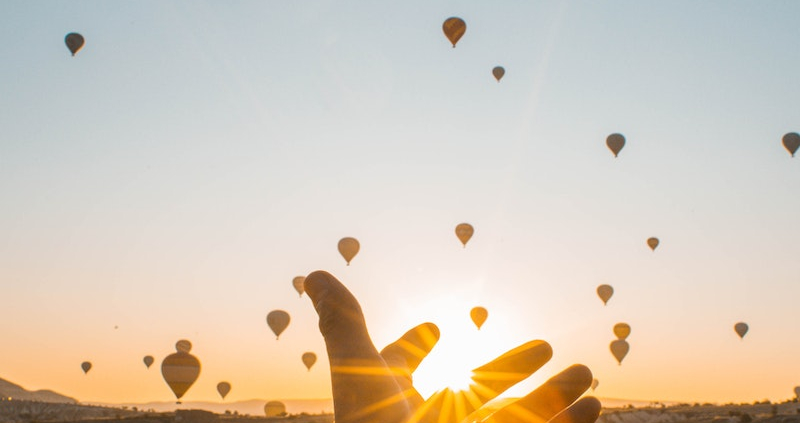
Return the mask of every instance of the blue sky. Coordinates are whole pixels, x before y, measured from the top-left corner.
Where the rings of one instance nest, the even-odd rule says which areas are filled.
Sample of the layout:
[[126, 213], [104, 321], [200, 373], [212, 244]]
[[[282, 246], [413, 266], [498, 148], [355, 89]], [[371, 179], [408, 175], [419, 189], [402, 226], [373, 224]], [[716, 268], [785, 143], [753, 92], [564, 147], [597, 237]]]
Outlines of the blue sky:
[[[479, 360], [531, 338], [544, 338], [554, 344], [555, 356], [542, 378], [573, 362], [586, 362], [602, 382], [598, 395], [644, 399], [734, 401], [791, 397], [798, 341], [793, 338], [798, 282], [796, 251], [800, 166], [780, 145], [782, 134], [798, 130], [798, 8], [793, 2], [452, 2], [145, 2], [6, 2], [0, 5], [2, 47], [0, 122], [0, 269], [4, 291], [0, 305], [18, 324], [0, 335], [17, 347], [0, 351], [0, 376], [27, 386], [53, 388], [86, 400], [124, 401], [169, 398], [158, 378], [144, 391], [86, 383], [78, 364], [91, 354], [122, 381], [137, 380], [124, 355], [167, 354], [176, 340], [190, 336], [206, 366], [194, 394], [199, 399], [214, 398], [217, 379], [278, 372], [303, 351], [323, 351], [310, 305], [296, 298], [290, 279], [320, 268], [336, 273], [361, 298], [377, 343], [386, 343], [420, 320], [456, 321], [478, 302], [490, 309]], [[310, 381], [290, 386], [232, 380], [232, 396], [317, 397], [329, 395], [324, 359]], [[606, 349], [617, 320], [632, 324], [631, 353], [619, 367]], [[290, 310], [294, 321], [277, 351], [263, 318], [274, 307]], [[465, 19], [467, 31], [454, 50], [441, 32], [441, 22], [452, 15]], [[363, 250], [348, 268], [335, 251], [338, 238], [358, 237]], [[464, 250], [452, 232], [462, 220], [474, 224], [477, 234]], [[65, 34], [75, 31], [85, 35], [86, 45], [73, 59], [63, 44]], [[628, 142], [616, 160], [604, 145], [606, 135], [621, 132]], [[598, 284], [611, 283], [618, 292], [605, 309], [593, 292]], [[49, 342], [58, 342], [58, 353], [42, 368], [30, 368]], [[230, 345], [248, 344], [241, 368], [230, 368]], [[739, 320], [750, 322], [751, 332], [740, 342], [731, 328]], [[655, 235], [663, 242], [654, 254], [644, 242]], [[498, 64], [507, 72], [498, 84], [490, 72]], [[448, 350], [476, 340], [454, 339]]]

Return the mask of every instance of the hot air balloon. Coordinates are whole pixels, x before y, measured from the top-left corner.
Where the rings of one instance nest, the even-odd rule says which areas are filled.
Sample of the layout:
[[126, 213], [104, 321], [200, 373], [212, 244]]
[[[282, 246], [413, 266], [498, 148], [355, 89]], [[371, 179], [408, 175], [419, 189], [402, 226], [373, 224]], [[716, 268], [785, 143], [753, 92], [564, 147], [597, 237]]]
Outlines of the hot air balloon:
[[599, 285], [597, 288], [597, 294], [603, 302], [605, 306], [611, 297], [612, 297], [613, 293], [613, 289], [610, 285], [604, 284], [603, 285]]
[[782, 139], [783, 145], [788, 150], [793, 158], [800, 145], [800, 135], [794, 132], [792, 132], [784, 135]]
[[222, 399], [226, 399], [225, 398], [230, 391], [231, 387], [230, 383], [224, 381], [217, 384], [217, 390], [220, 395], [221, 395]]
[[502, 79], [505, 73], [505, 72], [504, 68], [500, 66], [497, 66], [493, 68], [492, 73], [495, 78], [498, 82]]
[[81, 367], [85, 374], [92, 368], [92, 363], [88, 361], [86, 361], [81, 364]]
[[181, 352], [188, 353], [192, 350], [192, 345], [190, 341], [186, 340], [180, 340], [176, 342], [175, 347], [178, 352]]
[[182, 397], [198, 378], [201, 368], [199, 360], [195, 357], [187, 352], [179, 350], [175, 353], [171, 354], [164, 358], [161, 365], [162, 375], [164, 379], [179, 401]]
[[456, 44], [459, 40], [464, 34], [466, 29], [466, 25], [464, 21], [457, 17], [450, 17], [444, 21], [443, 25], [443, 29], [444, 33], [455, 49]]
[[264, 410], [266, 417], [273, 417], [282, 415], [286, 413], [286, 409], [284, 404], [279, 401], [270, 401], [265, 404]]
[[70, 33], [65, 36], [65, 42], [73, 57], [80, 50], [81, 50], [84, 44], [84, 39], [82, 35], [77, 33]]
[[295, 289], [299, 294], [301, 297], [304, 292], [304, 285], [305, 277], [301, 276], [298, 276], [293, 278], [292, 282]]
[[599, 380], [595, 378], [594, 380], [593, 378], [591, 385], [591, 389], [594, 391], [599, 385]]
[[749, 329], [749, 326], [745, 323], [743, 322], [739, 322], [734, 325], [734, 329], [738, 336], [743, 339], [744, 335], [745, 336]]
[[794, 389], [795, 396], [799, 399], [800, 399], [800, 386], [796, 386]]
[[350, 262], [356, 255], [359, 251], [360, 247], [359, 241], [354, 238], [346, 237], [341, 239], [338, 243], [338, 249], [343, 258], [346, 260], [348, 267]]
[[618, 339], [619, 340], [612, 341], [610, 345], [610, 349], [613, 355], [617, 360], [620, 365], [622, 361], [629, 351], [629, 345], [626, 340]]
[[631, 328], [628, 324], [624, 323], [618, 323], [614, 326], [613, 331], [619, 340], [625, 340], [629, 336], [631, 332]]
[[290, 321], [290, 315], [286, 311], [280, 310], [274, 310], [269, 313], [268, 314], [266, 319], [269, 326], [276, 336], [276, 339], [279, 339], [279, 335], [286, 329]]
[[149, 369], [152, 364], [154, 363], [154, 359], [152, 356], [148, 355], [143, 358], [143, 361], [147, 368]]
[[470, 312], [470, 316], [473, 322], [479, 330], [486, 320], [488, 316], [488, 311], [483, 307], [473, 307]]
[[303, 354], [301, 358], [303, 363], [307, 368], [310, 372], [311, 367], [316, 363], [317, 357], [315, 353], [311, 352], [307, 352]]
[[625, 137], [621, 134], [617, 133], [613, 133], [607, 137], [606, 142], [607, 146], [612, 152], [616, 158], [621, 150], [625, 144]]
[[474, 233], [474, 229], [473, 226], [467, 223], [461, 223], [456, 226], [455, 231], [458, 238], [461, 242], [465, 248], [468, 241], [470, 240]]
[[651, 249], [653, 251], [658, 247], [659, 243], [659, 239], [655, 237], [652, 237], [647, 239], [647, 244]]

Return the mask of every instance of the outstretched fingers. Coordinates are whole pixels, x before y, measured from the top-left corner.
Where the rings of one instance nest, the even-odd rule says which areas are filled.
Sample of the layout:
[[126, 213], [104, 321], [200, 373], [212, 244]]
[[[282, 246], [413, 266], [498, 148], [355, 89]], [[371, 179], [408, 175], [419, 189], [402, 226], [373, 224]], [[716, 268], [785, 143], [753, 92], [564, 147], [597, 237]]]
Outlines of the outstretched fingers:
[[415, 413], [410, 422], [433, 423], [453, 423], [460, 422], [476, 410], [508, 389], [528, 377], [546, 363], [552, 356], [552, 349], [549, 344], [543, 341], [538, 340], [528, 342], [509, 351], [490, 362], [473, 370], [472, 383], [468, 391], [455, 392], [448, 389], [438, 392], [428, 399]]
[[544, 423], [550, 421], [554, 423], [593, 423], [597, 418], [600, 411], [600, 403], [596, 398], [588, 397], [575, 402], [591, 385], [592, 377], [591, 371], [584, 365], [573, 365], [552, 378], [531, 393], [498, 411], [491, 416], [485, 421], [491, 423]]

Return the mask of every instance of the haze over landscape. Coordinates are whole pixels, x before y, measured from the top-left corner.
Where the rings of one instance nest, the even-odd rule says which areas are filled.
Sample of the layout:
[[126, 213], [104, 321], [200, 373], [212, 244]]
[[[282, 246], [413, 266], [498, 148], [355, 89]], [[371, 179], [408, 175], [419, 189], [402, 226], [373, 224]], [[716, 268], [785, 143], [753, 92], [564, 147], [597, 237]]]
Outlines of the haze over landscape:
[[[312, 1], [300, 2], [233, 1], [33, 2], [13, 0], [0, 3], [1, 66], [0, 125], [0, 298], [0, 378], [31, 390], [48, 389], [87, 404], [135, 404], [176, 401], [161, 373], [161, 362], [186, 338], [203, 367], [183, 402], [221, 402], [216, 385], [225, 380], [233, 386], [224, 401], [331, 398], [329, 365], [312, 303], [293, 288], [292, 279], [322, 268], [337, 276], [360, 299], [374, 343], [383, 347], [414, 325], [430, 320], [441, 328], [441, 341], [414, 375], [421, 392], [429, 394], [468, 375], [468, 370], [527, 340], [544, 339], [553, 346], [553, 360], [506, 395], [520, 396], [571, 363], [586, 364], [600, 383], [592, 395], [626, 400], [715, 403], [787, 400], [800, 382], [798, 322], [800, 211], [800, 162], [781, 145], [784, 134], [800, 131], [798, 3], [773, 1], [425, 2]], [[630, 324], [629, 351], [620, 365], [609, 349], [617, 322]], [[455, 49], [442, 30], [443, 21], [457, 15], [467, 26]], [[266, 323], [267, 313], [284, 309], [292, 318], [278, 340]], [[345, 237], [357, 238], [361, 248], [348, 266], [336, 246]], [[605, 143], [611, 133], [623, 134], [626, 142], [616, 158]], [[86, 41], [73, 58], [64, 37], [75, 31]], [[453, 231], [465, 221], [475, 228], [465, 247]], [[479, 331], [469, 316], [476, 305], [489, 311]], [[614, 287], [606, 306], [595, 291], [601, 283]], [[300, 356], [313, 351], [318, 359], [308, 370]], [[733, 329], [740, 321], [749, 326], [742, 338]], [[150, 369], [141, 361], [146, 354], [155, 357]], [[506, 71], [499, 81], [492, 70], [499, 65]]]

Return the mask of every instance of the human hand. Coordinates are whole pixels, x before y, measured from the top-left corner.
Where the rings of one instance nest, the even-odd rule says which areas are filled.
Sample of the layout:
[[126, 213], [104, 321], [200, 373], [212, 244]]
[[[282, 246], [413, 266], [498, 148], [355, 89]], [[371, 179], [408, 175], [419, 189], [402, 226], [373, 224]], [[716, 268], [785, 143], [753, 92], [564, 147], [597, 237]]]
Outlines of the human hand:
[[[473, 383], [467, 392], [455, 392], [445, 389], [424, 400], [412, 385], [412, 374], [438, 341], [439, 331], [435, 324], [427, 323], [417, 326], [379, 352], [371, 341], [359, 303], [343, 284], [327, 272], [317, 271], [308, 275], [305, 281], [305, 291], [310, 297], [319, 317], [319, 328], [325, 340], [330, 364], [335, 419], [336, 423], [460, 423], [507, 389], [531, 375], [552, 357], [552, 348], [545, 341], [531, 341], [511, 350], [492, 361], [473, 370]], [[527, 395], [493, 413], [483, 421], [487, 423], [592, 423], [597, 419], [601, 407], [599, 401], [592, 397], [577, 398], [591, 386], [592, 374], [584, 365], [573, 365], [552, 378]]]

